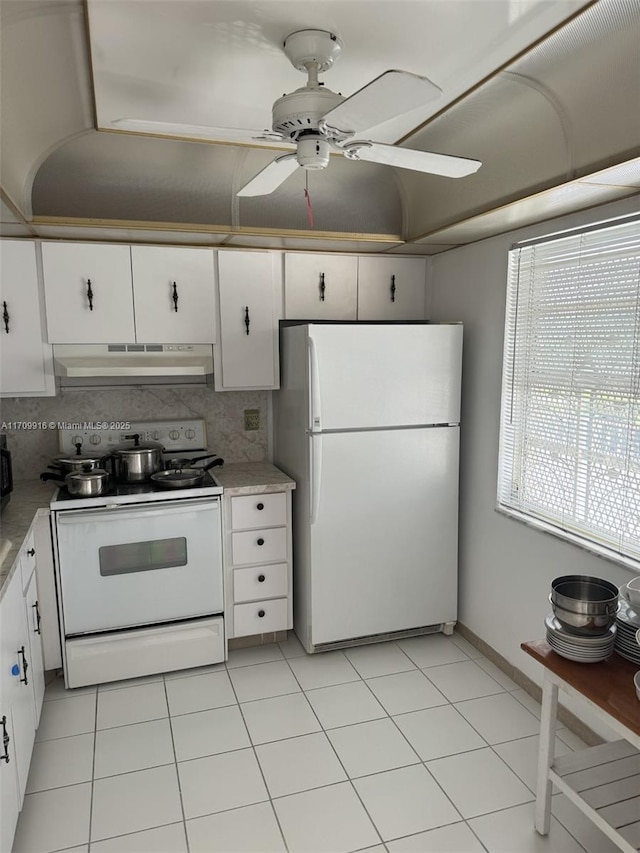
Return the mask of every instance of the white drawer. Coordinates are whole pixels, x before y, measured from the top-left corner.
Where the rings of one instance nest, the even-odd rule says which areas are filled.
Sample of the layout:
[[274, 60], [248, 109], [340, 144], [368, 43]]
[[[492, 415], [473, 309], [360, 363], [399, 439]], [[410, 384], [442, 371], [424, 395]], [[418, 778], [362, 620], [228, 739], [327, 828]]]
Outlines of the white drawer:
[[247, 604], [235, 605], [233, 609], [234, 619], [234, 637], [248, 636], [288, 629], [288, 602], [287, 598], [283, 598]]
[[232, 533], [232, 557], [233, 565], [237, 566], [258, 563], [281, 561], [287, 559], [287, 527], [281, 527], [245, 532]]
[[254, 601], [258, 599], [273, 598], [288, 595], [288, 567], [286, 563], [234, 570], [234, 602]]
[[74, 638], [66, 641], [66, 686], [71, 688], [210, 664], [224, 661], [226, 656], [223, 617], [214, 617], [154, 627], [88, 637]]
[[286, 493], [277, 493], [231, 497], [231, 527], [235, 530], [283, 525], [287, 524]]

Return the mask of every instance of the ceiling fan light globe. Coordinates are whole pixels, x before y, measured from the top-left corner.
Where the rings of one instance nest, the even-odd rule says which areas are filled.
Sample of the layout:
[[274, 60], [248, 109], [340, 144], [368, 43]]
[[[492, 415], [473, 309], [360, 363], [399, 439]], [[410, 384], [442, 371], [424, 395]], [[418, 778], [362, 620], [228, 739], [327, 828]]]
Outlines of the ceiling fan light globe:
[[320, 170], [325, 168], [329, 163], [331, 147], [328, 142], [320, 137], [320, 136], [305, 136], [298, 140], [297, 149], [297, 160], [300, 166], [308, 170]]

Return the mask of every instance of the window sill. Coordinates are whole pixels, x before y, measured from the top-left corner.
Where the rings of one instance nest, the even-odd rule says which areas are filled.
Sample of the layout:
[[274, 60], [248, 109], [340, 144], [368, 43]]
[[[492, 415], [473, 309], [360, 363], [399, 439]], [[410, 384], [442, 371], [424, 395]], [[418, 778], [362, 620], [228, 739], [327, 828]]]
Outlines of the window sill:
[[500, 514], [523, 523], [529, 527], [551, 535], [557, 538], [570, 543], [594, 555], [624, 568], [635, 575], [640, 574], [640, 562], [616, 553], [609, 549], [571, 533], [560, 529], [552, 525], [501, 505], [497, 505], [494, 510]]

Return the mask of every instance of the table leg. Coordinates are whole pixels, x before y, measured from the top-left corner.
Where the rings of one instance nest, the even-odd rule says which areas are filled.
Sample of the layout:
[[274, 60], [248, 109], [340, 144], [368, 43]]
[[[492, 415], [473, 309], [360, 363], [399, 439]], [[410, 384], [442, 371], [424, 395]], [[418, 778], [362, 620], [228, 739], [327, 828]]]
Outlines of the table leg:
[[548, 834], [550, 828], [552, 784], [548, 777], [548, 771], [554, 760], [554, 748], [558, 695], [558, 685], [553, 683], [545, 670], [543, 686], [538, 765], [537, 786], [535, 816], [535, 827], [538, 833], [542, 835]]

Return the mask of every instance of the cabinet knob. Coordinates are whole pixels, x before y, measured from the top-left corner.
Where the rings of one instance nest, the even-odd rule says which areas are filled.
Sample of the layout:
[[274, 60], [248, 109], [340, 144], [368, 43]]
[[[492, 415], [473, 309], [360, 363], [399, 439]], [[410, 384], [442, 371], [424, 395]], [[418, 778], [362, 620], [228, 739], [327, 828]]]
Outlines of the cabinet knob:
[[260, 610], [259, 612], [258, 610], [258, 616], [261, 618], [265, 616], [265, 612], [264, 610]]
[[262, 511], [264, 508], [264, 504], [262, 503], [258, 503], [256, 507], [258, 511]]
[[259, 581], [261, 583], [265, 581], [265, 576], [266, 575], [262, 574], [258, 576], [258, 583]]
[[264, 540], [263, 538], [259, 538], [257, 541], [257, 545], [260, 546], [264, 545]]
[[32, 557], [35, 556], [35, 552], [36, 553], [34, 548], [31, 548], [27, 550], [26, 554]]

